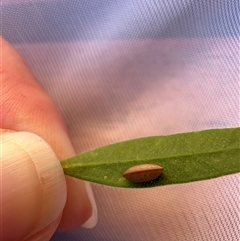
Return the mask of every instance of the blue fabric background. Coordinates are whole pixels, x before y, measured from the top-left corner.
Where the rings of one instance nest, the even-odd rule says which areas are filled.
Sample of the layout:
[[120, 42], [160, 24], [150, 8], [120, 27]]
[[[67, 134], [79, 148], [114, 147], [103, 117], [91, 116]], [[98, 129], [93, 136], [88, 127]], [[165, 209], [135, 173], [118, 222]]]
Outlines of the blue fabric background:
[[[2, 19], [2, 35], [13, 44], [29, 65], [39, 82], [43, 85], [60, 109], [69, 127], [71, 138], [77, 152], [84, 151], [110, 143], [143, 136], [168, 134], [180, 132], [212, 128], [240, 126], [239, 50], [239, 0], [164, 0], [160, 1], [148, 0], [116, 1], [104, 0], [100, 1], [94, 0], [3, 0], [1, 5]], [[115, 189], [108, 187], [93, 185], [99, 214], [99, 221], [96, 227], [91, 230], [81, 228], [70, 232], [55, 234], [51, 241], [71, 240], [122, 241], [169, 241], [198, 241], [202, 240], [213, 241], [239, 240], [239, 174], [205, 182], [151, 189], [143, 191]]]

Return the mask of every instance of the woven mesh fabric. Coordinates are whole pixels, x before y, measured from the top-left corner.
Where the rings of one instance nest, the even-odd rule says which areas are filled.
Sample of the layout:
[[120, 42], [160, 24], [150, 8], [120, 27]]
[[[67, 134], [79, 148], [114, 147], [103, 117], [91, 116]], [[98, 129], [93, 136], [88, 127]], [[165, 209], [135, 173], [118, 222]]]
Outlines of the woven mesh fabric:
[[[80, 152], [119, 141], [150, 135], [162, 135], [204, 129], [240, 126], [239, 42], [239, 0], [174, 0], [150, 1], [70, 0], [3, 0], [1, 8], [2, 14], [2, 35], [15, 46], [29, 65], [37, 78], [48, 92], [60, 109], [70, 129], [70, 134], [76, 151]], [[92, 184], [98, 209], [99, 219], [97, 226], [90, 230], [82, 228], [69, 232], [54, 234], [52, 241], [74, 240], [119, 241], [202, 241], [239, 241], [240, 225], [240, 191], [239, 174], [205, 181], [140, 190], [132, 190], [119, 189]]]

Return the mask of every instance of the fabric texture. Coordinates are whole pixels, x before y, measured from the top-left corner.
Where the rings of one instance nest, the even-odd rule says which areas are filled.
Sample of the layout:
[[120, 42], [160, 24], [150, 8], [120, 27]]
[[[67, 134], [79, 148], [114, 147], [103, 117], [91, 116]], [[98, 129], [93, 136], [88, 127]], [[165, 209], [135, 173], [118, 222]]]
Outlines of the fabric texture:
[[[236, 127], [240, 125], [239, 43], [239, 0], [175, 0], [149, 1], [71, 0], [3, 0], [1, 8], [2, 16], [2, 35], [14, 45], [29, 65], [38, 80], [44, 87], [60, 109], [69, 127], [72, 141], [77, 152], [82, 152], [97, 147], [116, 142], [144, 136], [161, 135], [214, 128]], [[93, 229], [80, 228], [71, 232], [57, 233], [53, 236], [52, 241], [74, 240], [119, 241], [231, 241], [239, 240], [240, 223], [239, 202], [240, 190], [238, 174], [215, 179], [185, 184], [139, 190], [114, 188], [92, 184], [99, 213], [98, 225]]]

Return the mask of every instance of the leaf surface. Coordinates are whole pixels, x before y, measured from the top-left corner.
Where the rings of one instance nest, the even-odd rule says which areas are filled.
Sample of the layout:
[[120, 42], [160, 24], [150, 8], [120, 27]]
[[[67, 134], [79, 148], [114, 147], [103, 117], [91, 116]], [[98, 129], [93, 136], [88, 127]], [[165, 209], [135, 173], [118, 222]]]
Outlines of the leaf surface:
[[[216, 129], [163, 136], [155, 136], [136, 139], [113, 144], [92, 150], [78, 155], [61, 162], [65, 174], [71, 176], [84, 180], [101, 184], [119, 187], [131, 188], [136, 187], [149, 187], [190, 182], [219, 177], [225, 175], [232, 174], [240, 172], [240, 128], [227, 128], [225, 129]], [[160, 177], [154, 181], [146, 183], [135, 184], [125, 179], [122, 175], [127, 169], [133, 166], [147, 163], [156, 164], [165, 168]]]

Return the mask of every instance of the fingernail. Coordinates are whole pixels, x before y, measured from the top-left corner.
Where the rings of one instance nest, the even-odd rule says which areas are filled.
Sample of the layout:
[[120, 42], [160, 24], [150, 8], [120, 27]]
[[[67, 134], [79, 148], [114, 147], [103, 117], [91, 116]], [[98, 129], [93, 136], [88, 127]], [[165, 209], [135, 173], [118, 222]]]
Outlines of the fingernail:
[[52, 149], [45, 141], [35, 134], [26, 132], [15, 132], [5, 134], [1, 136], [2, 155], [1, 160], [2, 197], [1, 201], [2, 217], [0, 226], [3, 228], [3, 240], [13, 240], [21, 240], [39, 231], [58, 218], [63, 210], [66, 200], [66, 186], [64, 174], [58, 159]]
[[98, 219], [97, 207], [96, 204], [94, 196], [91, 185], [89, 182], [85, 182], [85, 185], [89, 200], [90, 200], [92, 207], [92, 214], [90, 218], [82, 225], [82, 227], [86, 228], [90, 228], [88, 229], [95, 227], [97, 223]]

